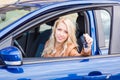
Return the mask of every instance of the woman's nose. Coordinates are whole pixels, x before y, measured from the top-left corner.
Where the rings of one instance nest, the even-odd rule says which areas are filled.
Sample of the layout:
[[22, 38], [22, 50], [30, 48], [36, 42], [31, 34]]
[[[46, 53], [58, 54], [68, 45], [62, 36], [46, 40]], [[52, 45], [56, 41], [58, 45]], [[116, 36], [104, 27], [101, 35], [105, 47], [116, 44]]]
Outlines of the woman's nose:
[[64, 36], [64, 31], [61, 31], [60, 34], [62, 36]]

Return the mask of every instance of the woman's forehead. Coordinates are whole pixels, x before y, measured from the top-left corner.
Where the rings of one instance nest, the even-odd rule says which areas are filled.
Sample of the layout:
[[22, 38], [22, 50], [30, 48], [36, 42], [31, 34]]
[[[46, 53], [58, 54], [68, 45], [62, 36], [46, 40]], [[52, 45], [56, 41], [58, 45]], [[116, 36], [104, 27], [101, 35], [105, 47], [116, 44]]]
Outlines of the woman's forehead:
[[58, 24], [57, 27], [57, 28], [61, 28], [67, 30], [67, 25], [63, 22], [62, 22]]

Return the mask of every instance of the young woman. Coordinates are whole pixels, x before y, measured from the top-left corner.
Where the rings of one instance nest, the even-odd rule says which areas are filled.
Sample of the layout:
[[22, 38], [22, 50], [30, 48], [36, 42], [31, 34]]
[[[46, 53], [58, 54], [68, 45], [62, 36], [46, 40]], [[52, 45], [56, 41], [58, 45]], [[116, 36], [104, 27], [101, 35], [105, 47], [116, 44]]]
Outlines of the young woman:
[[65, 17], [61, 17], [55, 22], [52, 33], [49, 40], [46, 43], [45, 48], [42, 55], [44, 57], [60, 57], [75, 56], [87, 56], [91, 55], [91, 47], [93, 39], [87, 34], [84, 34], [84, 36], [88, 45], [88, 48], [86, 49], [83, 48], [81, 52], [79, 54], [77, 50], [78, 47], [76, 38], [75, 34], [76, 32], [76, 28], [72, 22], [70, 21], [71, 20]]

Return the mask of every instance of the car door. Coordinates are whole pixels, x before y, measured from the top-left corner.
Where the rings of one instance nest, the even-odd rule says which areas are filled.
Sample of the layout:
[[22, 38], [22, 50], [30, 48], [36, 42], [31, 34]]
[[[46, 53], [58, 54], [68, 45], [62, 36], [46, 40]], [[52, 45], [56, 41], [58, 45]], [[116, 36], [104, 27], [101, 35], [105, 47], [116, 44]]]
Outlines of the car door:
[[[19, 23], [17, 26], [19, 27], [12, 32], [3, 39], [2, 40], [0, 44], [6, 44], [4, 47], [8, 46], [5, 42], [9, 42], [9, 45], [15, 46], [19, 48], [23, 54], [24, 58], [23, 61], [23, 65], [19, 68], [11, 68], [15, 70], [15, 71], [20, 69], [22, 71], [20, 72], [16, 73], [11, 70], [7, 69], [2, 70], [1, 74], [2, 73], [7, 70], [9, 72], [6, 72], [8, 76], [9, 79], [19, 79], [17, 80], [24, 79], [22, 80], [29, 79], [43, 79], [43, 80], [47, 79], [51, 79], [56, 80], [56, 79], [60, 80], [65, 79], [84, 79], [82, 76], [88, 76], [85, 79], [94, 79], [95, 78], [91, 78], [89, 75], [90, 72], [94, 72], [95, 70], [99, 71], [97, 73], [101, 72], [105, 74], [107, 72], [111, 73], [112, 71], [107, 65], [106, 62], [109, 62], [109, 59], [103, 58], [101, 56], [89, 57], [76, 57], [70, 58], [72, 57], [62, 58], [46, 58], [48, 59], [42, 58], [39, 56], [40, 52], [43, 47], [43, 46], [49, 37], [51, 28], [52, 28], [54, 21], [55, 20], [61, 16], [62, 16], [74, 14], [76, 15], [72, 15], [72, 20], [75, 21], [77, 20], [76, 13], [77, 15], [79, 11], [80, 12], [82, 17], [80, 18], [84, 17], [82, 21], [86, 24], [82, 25], [86, 28], [84, 32], [90, 33], [89, 34], [93, 39], [94, 41], [92, 49], [92, 53], [94, 56], [96, 52], [98, 55], [100, 50], [99, 48], [97, 40], [98, 34], [97, 36], [96, 25], [97, 27], [96, 21], [97, 17], [95, 16], [94, 15], [94, 11], [97, 10], [103, 10], [107, 7], [113, 7], [114, 4], [101, 4], [95, 5], [97, 4], [89, 5], [77, 5], [80, 3], [76, 2], [74, 3], [76, 4], [70, 3], [62, 3], [58, 5], [58, 4], [51, 7], [46, 7], [42, 9], [40, 9], [34, 12], [19, 20], [16, 24]], [[40, 42], [37, 46], [41, 48], [37, 51], [39, 52], [37, 55], [37, 52], [31, 51], [33, 48], [38, 49], [34, 47], [34, 43], [36, 46], [36, 40], [37, 42], [39, 41]], [[26, 47], [24, 49], [22, 46], [23, 42], [22, 44], [23, 41], [27, 41]], [[110, 69], [111, 71], [107, 71], [106, 65]], [[27, 37], [27, 39], [23, 40], [23, 36]], [[106, 74], [105, 76], [101, 76], [99, 77], [106, 78]], [[1, 78], [5, 79], [5, 75]], [[44, 32], [48, 34], [44, 35], [46, 34], [43, 35]], [[39, 36], [39, 34], [42, 34], [42, 36]], [[103, 62], [104, 64], [102, 67]], [[37, 33], [37, 37], [36, 35]], [[31, 41], [32, 39], [32, 43]]]
[[[65, 14], [69, 12], [71, 8], [71, 12], [72, 10], [72, 9], [76, 8], [77, 11], [78, 9], [79, 11], [80, 7], [75, 7], [73, 6], [69, 8], [64, 8], [62, 10], [64, 9], [64, 11], [59, 10], [55, 10], [57, 11], [53, 10], [55, 11], [51, 13], [49, 12], [52, 10], [45, 11], [46, 13], [50, 13], [48, 14], [44, 15], [43, 16], [44, 12], [41, 13], [41, 17], [39, 18], [35, 18], [38, 16], [36, 14], [40, 14], [39, 13], [40, 12], [36, 11], [37, 13], [35, 14], [33, 19], [34, 21], [33, 22], [29, 19], [25, 21], [20, 20], [18, 21], [19, 25], [18, 26], [22, 24], [23, 25], [23, 21], [25, 23], [29, 23], [27, 22], [31, 23], [35, 23], [31, 25], [36, 25], [41, 21], [42, 24], [42, 20], [41, 19], [38, 23], [37, 19], [38, 20], [43, 18], [43, 21], [45, 21], [45, 19], [52, 19], [50, 18], [58, 15], [60, 15]], [[85, 28], [87, 29], [86, 32], [88, 32], [94, 39], [94, 44], [93, 42], [94, 48], [93, 46], [92, 50], [93, 48], [92, 53], [99, 54], [100, 51], [98, 51], [99, 49], [97, 48], [99, 48], [97, 44], [97, 40], [96, 42], [97, 37], [94, 36], [96, 36], [95, 31], [95, 26], [96, 26], [94, 21], [93, 10], [92, 11], [89, 7], [90, 10], [88, 12], [87, 10], [85, 15], [86, 17], [86, 22], [88, 22], [84, 25], [88, 27]], [[11, 33], [12, 35], [14, 33], [15, 36], [21, 33], [30, 27], [29, 24], [26, 28], [25, 26], [21, 26], [20, 29], [15, 31], [16, 32]], [[7, 44], [11, 45], [13, 43], [8, 42], [12, 39], [10, 37], [9, 39], [8, 37], [5, 42], [7, 43], [6, 46]], [[52, 15], [50, 14], [56, 14], [54, 15], [50, 16]], [[7, 42], [7, 40], [8, 38], [9, 40]], [[85, 7], [81, 8], [84, 9], [84, 8]], [[102, 9], [104, 9], [103, 6]], [[36, 19], [37, 22], [35, 22]], [[30, 15], [29, 18], [31, 17]], [[31, 22], [29, 22], [30, 20]], [[26, 25], [28, 24], [24, 24]], [[5, 44], [3, 45], [5, 46]], [[59, 12], [61, 13], [58, 13]], [[90, 31], [91, 30], [93, 31]]]

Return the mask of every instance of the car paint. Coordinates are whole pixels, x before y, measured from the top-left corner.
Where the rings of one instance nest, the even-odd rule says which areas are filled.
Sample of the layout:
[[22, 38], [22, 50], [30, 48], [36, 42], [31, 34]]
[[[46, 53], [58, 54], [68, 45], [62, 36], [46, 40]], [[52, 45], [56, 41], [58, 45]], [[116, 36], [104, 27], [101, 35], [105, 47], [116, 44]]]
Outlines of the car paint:
[[[120, 61], [119, 55], [110, 55], [106, 56], [99, 56], [101, 57], [93, 56], [85, 58], [81, 58], [77, 57], [73, 58], [52, 59], [45, 59], [41, 60], [40, 58], [37, 59], [35, 58], [24, 59], [23, 63], [25, 63], [21, 66], [0, 66], [0, 74], [6, 74], [0, 76], [0, 79], [7, 80], [40, 80], [67, 80], [71, 79], [88, 80], [94, 80], [92, 79], [98, 80], [102, 80], [106, 79], [110, 80], [113, 76], [117, 75], [118, 76], [113, 79], [118, 80], [119, 80], [120, 76], [120, 69], [118, 65], [120, 65], [119, 61]], [[43, 13], [42, 12], [47, 10], [51, 8], [56, 6], [60, 6], [60, 4], [56, 4], [52, 6], [52, 4], [51, 3], [50, 7], [42, 8], [35, 11], [23, 17], [7, 27], [0, 31], [0, 40], [3, 40], [13, 31], [23, 25], [30, 20], [34, 19], [39, 16], [36, 15]], [[90, 23], [91, 33], [90, 33], [92, 37], [93, 37], [95, 42], [93, 44], [92, 49], [92, 53], [96, 53], [98, 52], [97, 42], [96, 38], [97, 36], [95, 32], [95, 26], [94, 21], [93, 12], [87, 12], [87, 13], [89, 16], [91, 22]], [[90, 71], [91, 72], [95, 72], [96, 74], [93, 74], [93, 76], [89, 76]], [[70, 2], [67, 2], [71, 4], [76, 4], [80, 1], [76, 2], [72, 1], [72, 3]], [[61, 3], [61, 5], [68, 5], [65, 3]], [[102, 73], [101, 75], [97, 75], [97, 74], [98, 73]], [[84, 4], [87, 2], [85, 1], [82, 3]], [[92, 3], [96, 3], [96, 1], [94, 2], [90, 2]], [[31, 59], [35, 60], [33, 61], [31, 61]], [[52, 11], [51, 9], [50, 11]], [[49, 12], [48, 10], [47, 12]], [[7, 79], [6, 77], [7, 75]], [[3, 41], [0, 41], [1, 42]]]
[[[80, 78], [85, 78], [85, 79], [86, 80], [88, 80], [94, 79], [96, 80], [95, 78], [100, 77], [101, 77], [105, 78], [103, 79], [98, 78], [97, 80], [104, 80], [108, 78], [108, 80], [109, 80], [109, 77], [111, 77], [118, 74], [120, 72], [119, 66], [116, 65], [120, 65], [120, 63], [117, 63], [120, 61], [119, 57], [116, 56], [112, 57], [103, 57], [102, 60], [96, 58], [92, 59], [82, 59], [80, 60], [79, 58], [74, 60], [70, 59], [72, 60], [56, 61], [58, 60], [54, 61], [42, 62], [38, 59], [38, 62], [40, 63], [32, 63], [32, 65], [30, 64], [25, 64], [21, 66], [15, 66], [17, 67], [12, 66], [14, 67], [9, 66], [6, 68], [7, 67], [2, 67], [0, 68], [1, 72], [0, 72], [1, 74], [5, 73], [5, 75], [1, 75], [0, 77], [1, 79], [10, 80], [29, 80], [33, 79], [38, 80], [36, 79], [49, 80], [60, 80], [73, 79], [77, 79], [75, 78], [82, 80], [84, 80]], [[90, 74], [88, 73], [94, 72], [94, 71], [102, 73], [102, 75], [93, 74], [93, 76], [87, 76]], [[108, 69], [108, 65], [111, 67], [114, 65], [114, 68], [109, 68]], [[119, 78], [120, 76], [118, 75], [117, 80], [119, 80]], [[105, 64], [107, 63], [112, 63], [112, 64]], [[89, 79], [87, 79], [87, 77], [89, 77]], [[7, 74], [7, 79], [6, 77]], [[106, 76], [104, 77], [102, 76]], [[113, 59], [114, 58], [116, 59]]]

